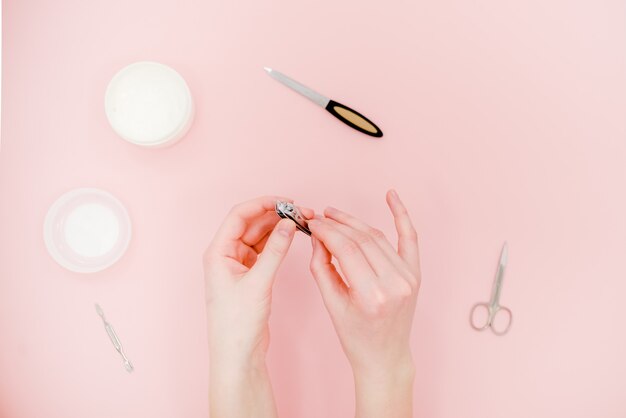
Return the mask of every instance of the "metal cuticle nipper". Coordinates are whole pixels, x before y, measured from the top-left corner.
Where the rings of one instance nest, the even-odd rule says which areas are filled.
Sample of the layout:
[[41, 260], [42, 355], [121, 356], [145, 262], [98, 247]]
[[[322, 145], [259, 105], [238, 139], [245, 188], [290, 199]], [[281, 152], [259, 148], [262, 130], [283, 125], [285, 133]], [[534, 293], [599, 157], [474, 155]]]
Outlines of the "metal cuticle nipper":
[[281, 201], [276, 201], [275, 208], [277, 214], [282, 218], [287, 218], [291, 220], [296, 223], [297, 229], [310, 236], [311, 232], [308, 227], [307, 220], [300, 211], [293, 203]]

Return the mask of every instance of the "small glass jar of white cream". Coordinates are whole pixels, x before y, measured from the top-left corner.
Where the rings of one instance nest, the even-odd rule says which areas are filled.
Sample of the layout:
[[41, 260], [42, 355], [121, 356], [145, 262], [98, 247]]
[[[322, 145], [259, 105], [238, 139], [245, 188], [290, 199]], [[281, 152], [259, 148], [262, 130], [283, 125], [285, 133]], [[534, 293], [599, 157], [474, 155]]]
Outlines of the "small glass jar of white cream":
[[74, 272], [89, 273], [100, 271], [110, 266], [120, 259], [128, 247], [131, 236], [131, 222], [126, 210], [119, 200], [107, 192], [92, 188], [79, 188], [66, 193], [57, 199], [48, 211], [44, 223], [44, 242], [52, 258], [62, 266]]

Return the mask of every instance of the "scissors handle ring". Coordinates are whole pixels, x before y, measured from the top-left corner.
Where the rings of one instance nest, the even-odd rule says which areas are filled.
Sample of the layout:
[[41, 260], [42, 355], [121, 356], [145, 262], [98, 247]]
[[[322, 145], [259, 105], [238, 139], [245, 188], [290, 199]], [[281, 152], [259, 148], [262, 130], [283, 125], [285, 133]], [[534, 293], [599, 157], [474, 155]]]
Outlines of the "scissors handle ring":
[[[491, 325], [492, 313], [489, 304], [481, 302], [474, 304], [470, 312], [470, 326], [476, 330], [481, 331], [485, 329]], [[487, 317], [486, 315], [485, 323], [481, 326], [476, 325], [475, 316], [476, 310], [480, 307], [484, 307], [486, 310]]]
[[[501, 306], [497, 306], [490, 318], [490, 325], [491, 329], [494, 334], [499, 336], [503, 335], [507, 333], [511, 326], [513, 317], [510, 309], [506, 307]], [[507, 325], [504, 329], [500, 330], [493, 326], [493, 321], [497, 314], [502, 311], [506, 312], [508, 316], [508, 321]]]

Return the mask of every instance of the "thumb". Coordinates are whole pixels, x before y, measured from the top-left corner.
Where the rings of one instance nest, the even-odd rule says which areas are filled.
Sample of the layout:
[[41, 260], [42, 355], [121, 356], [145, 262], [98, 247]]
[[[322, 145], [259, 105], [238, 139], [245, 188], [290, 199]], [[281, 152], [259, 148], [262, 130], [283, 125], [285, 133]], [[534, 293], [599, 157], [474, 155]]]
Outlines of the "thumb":
[[250, 269], [248, 274], [255, 277], [254, 281], [259, 281], [266, 285], [271, 285], [278, 269], [284, 258], [293, 240], [296, 228], [296, 224], [291, 219], [281, 219], [276, 225], [270, 235], [263, 250], [259, 255], [255, 263]]

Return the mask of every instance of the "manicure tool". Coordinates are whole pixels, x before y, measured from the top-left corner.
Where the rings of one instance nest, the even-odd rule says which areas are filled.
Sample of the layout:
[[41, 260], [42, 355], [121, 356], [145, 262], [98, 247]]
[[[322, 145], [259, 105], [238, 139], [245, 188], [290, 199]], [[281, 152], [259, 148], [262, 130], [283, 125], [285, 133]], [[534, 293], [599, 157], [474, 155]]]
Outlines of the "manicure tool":
[[[508, 247], [506, 241], [502, 247], [500, 260], [498, 265], [494, 282], [490, 301], [478, 303], [473, 306], [470, 313], [470, 324], [475, 329], [481, 331], [489, 327], [495, 335], [503, 335], [507, 333], [512, 323], [512, 313], [510, 309], [499, 304], [500, 295], [505, 268], [508, 260]], [[506, 323], [501, 318], [498, 325], [494, 326], [496, 317], [501, 317], [506, 316]], [[477, 315], [477, 311], [483, 311], [483, 315]], [[486, 315], [484, 323], [480, 318]]]
[[264, 67], [267, 73], [273, 78], [306, 97], [318, 105], [324, 108], [335, 117], [351, 127], [365, 134], [375, 137], [382, 137], [383, 133], [373, 122], [363, 115], [356, 111], [342, 104], [328, 98], [318, 93], [296, 81], [281, 73], [268, 67]]
[[308, 227], [306, 218], [302, 215], [300, 211], [296, 206], [289, 202], [280, 201], [276, 201], [275, 208], [277, 214], [282, 218], [287, 218], [291, 220], [296, 223], [296, 227], [301, 231], [310, 236], [311, 232]]
[[108, 323], [100, 306], [96, 302], [95, 307], [98, 314], [102, 319], [106, 331], [115, 348], [119, 353], [121, 355], [124, 362], [124, 366], [127, 372], [133, 372], [134, 368], [129, 360], [126, 356], [123, 350], [121, 343], [118, 338], [112, 326]]

